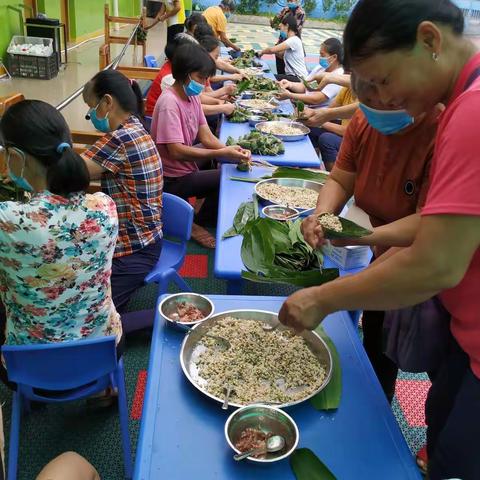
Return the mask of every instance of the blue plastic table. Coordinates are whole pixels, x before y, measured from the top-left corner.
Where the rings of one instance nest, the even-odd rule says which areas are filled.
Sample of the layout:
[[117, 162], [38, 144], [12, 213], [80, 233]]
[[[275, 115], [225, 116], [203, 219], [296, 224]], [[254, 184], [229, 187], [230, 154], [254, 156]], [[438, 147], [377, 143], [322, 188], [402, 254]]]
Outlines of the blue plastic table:
[[[162, 318], [156, 318], [153, 334], [147, 384], [139, 439], [137, 449], [134, 480], [267, 480], [295, 480], [287, 460], [266, 466], [245, 462], [235, 462], [232, 458], [233, 453], [224, 439], [223, 427], [229, 413], [224, 412], [220, 405], [197, 391], [184, 376], [180, 366], [179, 355], [183, 334], [164, 324]], [[341, 360], [343, 383], [342, 401], [338, 411], [326, 413], [315, 410], [308, 401], [287, 409], [297, 423], [300, 433], [299, 447], [309, 447], [331, 470], [339, 480], [417, 480], [421, 478], [417, 468], [368, 360], [354, 328], [346, 313], [338, 313], [327, 318], [323, 325], [337, 347]], [[211, 296], [217, 312], [246, 308], [278, 311], [283, 301], [282, 297], [239, 297]]]
[[[240, 254], [243, 237], [239, 236], [222, 240], [222, 236], [233, 224], [233, 220], [239, 206], [243, 202], [251, 200], [255, 184], [230, 180], [231, 176], [250, 178], [259, 178], [266, 174], [272, 173], [270, 168], [254, 167], [251, 172], [239, 172], [235, 165], [225, 164], [221, 166], [221, 176], [219, 198], [219, 204], [216, 235], [216, 241], [214, 273], [216, 277], [227, 280], [227, 294], [240, 294], [242, 289], [241, 271], [245, 269]], [[340, 275], [356, 273], [362, 269], [353, 269], [348, 271], [340, 270]], [[325, 267], [337, 267], [329, 259], [325, 258]]]

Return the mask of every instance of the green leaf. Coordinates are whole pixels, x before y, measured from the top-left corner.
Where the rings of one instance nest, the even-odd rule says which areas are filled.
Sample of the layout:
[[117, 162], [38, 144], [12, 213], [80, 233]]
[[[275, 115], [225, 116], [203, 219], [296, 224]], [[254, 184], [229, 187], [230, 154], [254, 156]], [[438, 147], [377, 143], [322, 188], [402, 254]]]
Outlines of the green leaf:
[[320, 183], [325, 183], [329, 176], [327, 173], [321, 172], [316, 172], [299, 168], [287, 167], [279, 167], [272, 173], [272, 178], [293, 178], [305, 180], [309, 180], [316, 181]]
[[310, 449], [305, 448], [301, 448], [295, 450], [290, 457], [290, 465], [297, 480], [336, 480], [335, 476], [328, 468]]
[[332, 372], [332, 376], [327, 386], [310, 400], [312, 406], [318, 410], [333, 410], [338, 409], [341, 400], [342, 392], [342, 375], [340, 359], [336, 346], [331, 339], [326, 333], [321, 325], [315, 330], [325, 342], [329, 348], [332, 356], [332, 364], [333, 368]]
[[[322, 227], [324, 231], [325, 238], [329, 239], [340, 238], [354, 238], [363, 237], [369, 235], [373, 233], [372, 231], [364, 228], [354, 222], [349, 220], [342, 217], [338, 217], [342, 225], [342, 231], [338, 232], [328, 228]], [[319, 218], [323, 216], [328, 214], [320, 214]]]
[[264, 272], [260, 274], [247, 271], [241, 271], [242, 278], [259, 283], [277, 283], [288, 284], [305, 288], [316, 286], [323, 284], [338, 278], [338, 269], [328, 269], [299, 272], [286, 271], [280, 267], [272, 267], [269, 269], [263, 268]]
[[263, 179], [261, 178], [250, 178], [242, 177], [232, 176], [231, 175], [230, 180], [235, 181], [237, 181], [249, 183], [257, 183]]
[[233, 223], [233, 227], [229, 229], [223, 234], [222, 239], [233, 237], [237, 235], [241, 235], [244, 229], [248, 222], [254, 218], [254, 202], [244, 202], [240, 204], [240, 205], [234, 217]]
[[237, 236], [238, 234], [237, 229], [236, 231], [235, 227], [232, 227], [226, 231], [225, 232], [222, 237], [222, 240], [227, 238], [231, 238]]
[[250, 80], [248, 79], [244, 79], [237, 84], [236, 93], [236, 94], [240, 94], [247, 90], [250, 86]]

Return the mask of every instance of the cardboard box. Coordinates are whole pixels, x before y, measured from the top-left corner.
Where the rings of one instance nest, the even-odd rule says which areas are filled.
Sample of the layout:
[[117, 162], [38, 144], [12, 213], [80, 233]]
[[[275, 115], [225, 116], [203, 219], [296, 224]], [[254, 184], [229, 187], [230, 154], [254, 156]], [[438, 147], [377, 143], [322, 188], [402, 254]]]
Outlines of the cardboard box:
[[359, 246], [335, 247], [330, 244], [328, 244], [323, 247], [323, 253], [327, 256], [341, 269], [347, 270], [364, 267], [369, 264], [372, 252], [369, 246]]

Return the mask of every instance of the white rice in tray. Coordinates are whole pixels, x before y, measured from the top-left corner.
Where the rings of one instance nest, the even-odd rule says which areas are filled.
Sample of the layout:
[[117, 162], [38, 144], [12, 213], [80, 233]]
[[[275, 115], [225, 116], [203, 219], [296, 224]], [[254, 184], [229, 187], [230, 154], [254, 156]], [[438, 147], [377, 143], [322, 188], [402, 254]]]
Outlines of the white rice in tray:
[[226, 385], [230, 384], [233, 388], [230, 400], [234, 403], [245, 404], [262, 401], [284, 403], [300, 400], [314, 393], [323, 384], [326, 374], [325, 368], [310, 349], [303, 338], [288, 331], [281, 330], [267, 331], [263, 330], [261, 322], [230, 317], [226, 317], [215, 324], [207, 333], [227, 339], [232, 346], [227, 351], [215, 348], [215, 340], [207, 337], [200, 339], [199, 344], [205, 347], [195, 360], [199, 376], [202, 380], [202, 386], [212, 395], [223, 398]]
[[257, 193], [262, 197], [274, 203], [282, 205], [286, 205], [297, 208], [304, 209], [311, 209], [316, 207], [318, 192], [311, 189], [300, 187], [290, 187], [266, 182], [257, 186]]

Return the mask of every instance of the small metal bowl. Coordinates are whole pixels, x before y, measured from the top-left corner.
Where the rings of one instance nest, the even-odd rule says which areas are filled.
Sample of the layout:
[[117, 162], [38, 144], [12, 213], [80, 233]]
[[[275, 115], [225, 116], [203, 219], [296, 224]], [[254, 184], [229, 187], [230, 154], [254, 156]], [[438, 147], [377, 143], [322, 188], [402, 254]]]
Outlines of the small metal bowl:
[[[186, 292], [171, 295], [165, 298], [159, 305], [159, 313], [170, 325], [175, 326], [183, 330], [188, 329], [206, 320], [212, 316], [214, 312], [214, 306], [210, 299], [205, 296], [199, 294]], [[176, 310], [176, 304], [186, 302], [192, 304], [199, 309], [206, 315], [203, 319], [191, 322], [186, 322], [176, 321], [170, 317]]]
[[[293, 221], [297, 219], [300, 215], [300, 211], [294, 208], [280, 205], [267, 205], [262, 210], [262, 214], [266, 217], [278, 221]], [[279, 218], [274, 215], [282, 215], [290, 217], [286, 219]]]
[[248, 120], [250, 127], [254, 127], [255, 128], [258, 123], [266, 120], [266, 117], [261, 116], [257, 115], [253, 115], [249, 117]]
[[254, 428], [264, 432], [283, 436], [285, 440], [285, 447], [280, 451], [265, 454], [265, 458], [258, 458], [248, 457], [248, 460], [259, 463], [270, 463], [279, 461], [288, 457], [297, 447], [299, 440], [299, 431], [297, 426], [293, 419], [286, 413], [280, 409], [266, 405], [250, 405], [241, 408], [232, 413], [226, 422], [224, 431], [226, 439], [230, 447], [237, 453], [242, 453], [234, 445], [239, 439], [242, 432], [247, 428]]
[[253, 99], [255, 94], [253, 91], [247, 91], [249, 90], [242, 92], [241, 98], [242, 100]]

